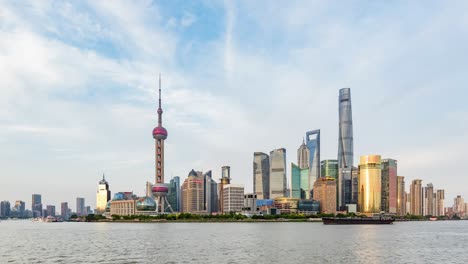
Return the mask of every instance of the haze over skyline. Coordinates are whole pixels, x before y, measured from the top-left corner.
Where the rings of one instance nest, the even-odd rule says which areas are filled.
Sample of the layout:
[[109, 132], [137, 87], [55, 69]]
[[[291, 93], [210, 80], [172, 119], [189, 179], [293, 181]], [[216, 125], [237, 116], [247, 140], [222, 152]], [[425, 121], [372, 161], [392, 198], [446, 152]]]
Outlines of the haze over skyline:
[[290, 181], [290, 162], [296, 162], [296, 151], [307, 131], [321, 129], [321, 159], [336, 159], [338, 147], [338, 89], [350, 86], [353, 106], [354, 162], [356, 166], [360, 155], [377, 154], [398, 160], [398, 175], [405, 176], [407, 191], [411, 180], [422, 179], [424, 186], [431, 181], [437, 189], [445, 189], [446, 205], [450, 205], [457, 194], [468, 197], [468, 180], [462, 167], [466, 160], [464, 149], [468, 149], [468, 113], [466, 84], [468, 33], [468, 2], [451, 0], [450, 5], [440, 1], [351, 2], [293, 1], [288, 3], [272, 2], [267, 6], [249, 1], [203, 1], [197, 2], [173, 1], [166, 3], [159, 1], [86, 1], [82, 2], [42, 1], [25, 2], [3, 1], [0, 7], [0, 200], [25, 200], [29, 209], [32, 193], [42, 194], [43, 204], [57, 205], [66, 200], [74, 210], [76, 197], [86, 197], [86, 204], [94, 207], [97, 185], [104, 172], [113, 192], [134, 190], [139, 195], [144, 194], [145, 182], [154, 180], [154, 141], [151, 132], [157, 122], [157, 99], [158, 73], [162, 74], [164, 125], [169, 133], [165, 148], [165, 181], [177, 175], [183, 180], [191, 170], [213, 170], [214, 179], [220, 178], [222, 165], [231, 165], [232, 183], [245, 184], [246, 192], [252, 192], [252, 161], [255, 150], [268, 153], [275, 148], [287, 148], [288, 181]]

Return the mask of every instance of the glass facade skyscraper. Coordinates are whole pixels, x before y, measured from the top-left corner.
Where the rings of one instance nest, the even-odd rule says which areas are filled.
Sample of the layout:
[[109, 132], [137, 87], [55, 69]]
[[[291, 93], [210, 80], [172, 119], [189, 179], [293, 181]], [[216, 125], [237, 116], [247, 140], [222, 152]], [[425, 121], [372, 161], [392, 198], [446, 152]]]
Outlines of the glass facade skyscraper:
[[360, 159], [358, 179], [359, 186], [358, 193], [358, 211], [364, 213], [380, 213], [381, 207], [381, 155], [369, 155], [367, 156], [361, 156]]
[[306, 144], [309, 151], [309, 190], [313, 190], [313, 185], [315, 182], [320, 176], [320, 130], [318, 129], [319, 130], [308, 131], [306, 134]]
[[338, 178], [338, 161], [336, 160], [330, 159], [332, 160], [323, 160], [320, 162], [321, 172], [321, 177], [325, 177], [328, 176], [334, 178], [336, 181]]
[[309, 180], [309, 172], [308, 168], [301, 168], [297, 165], [293, 163], [291, 163], [291, 197], [293, 198], [306, 199], [310, 199]]
[[[170, 181], [168, 190], [167, 199], [172, 208], [174, 212], [180, 212], [181, 197], [180, 196], [180, 177], [178, 176], [174, 176]], [[166, 212], [170, 212], [169, 207], [168, 209], [167, 207]]]
[[85, 198], [81, 198], [80, 197], [76, 198], [76, 214], [79, 216], [83, 216], [87, 215], [86, 209], [85, 206]]
[[276, 149], [270, 152], [270, 179], [269, 183], [270, 187], [270, 199], [273, 199], [286, 196], [287, 189], [286, 168], [286, 149], [280, 148], [281, 149]]
[[352, 187], [351, 178], [354, 155], [353, 150], [353, 133], [352, 118], [351, 95], [350, 88], [343, 88], [339, 90], [339, 129], [338, 152], [338, 166], [339, 170], [338, 175], [338, 205], [339, 209], [345, 209], [346, 204], [351, 203], [352, 193]]
[[393, 159], [383, 159], [382, 162], [382, 172], [381, 177], [382, 175], [381, 183], [382, 187], [381, 188], [382, 193], [381, 196], [381, 210], [386, 213], [397, 213], [397, 161]]
[[[357, 204], [358, 202], [358, 187], [359, 189], [358, 180], [358, 168], [357, 168], [353, 166], [352, 168], [351, 175], [351, 204]], [[338, 191], [338, 188], [337, 189]]]
[[218, 212], [218, 195], [217, 184], [212, 178], [212, 171], [210, 170], [203, 175], [204, 177], [204, 182], [205, 186], [204, 193], [204, 198], [205, 208], [204, 208], [207, 212], [209, 214], [213, 213]]
[[31, 209], [33, 213], [33, 217], [40, 217], [42, 214], [42, 208], [41, 195], [39, 194], [32, 194], [32, 205]]
[[263, 200], [264, 199], [270, 199], [269, 193], [270, 185], [269, 186], [270, 180], [270, 162], [269, 157], [267, 154], [260, 152], [254, 152], [253, 169], [253, 192], [257, 195], [257, 199]]
[[406, 214], [406, 208], [405, 185], [404, 176], [397, 176], [397, 210], [396, 214], [401, 216]]
[[3, 201], [1, 202], [0, 203], [0, 217], [10, 217], [11, 213], [10, 201]]

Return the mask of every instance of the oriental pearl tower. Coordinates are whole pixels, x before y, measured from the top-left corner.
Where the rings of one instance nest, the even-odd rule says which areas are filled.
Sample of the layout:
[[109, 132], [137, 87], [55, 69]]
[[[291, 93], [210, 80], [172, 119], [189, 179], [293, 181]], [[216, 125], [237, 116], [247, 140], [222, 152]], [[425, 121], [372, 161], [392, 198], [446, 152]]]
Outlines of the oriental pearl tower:
[[171, 206], [167, 200], [166, 196], [168, 192], [169, 186], [164, 183], [164, 142], [168, 135], [167, 131], [162, 125], [162, 115], [163, 111], [161, 105], [161, 76], [159, 76], [159, 106], [157, 111], [158, 115], [158, 126], [153, 129], [152, 133], [155, 140], [155, 162], [156, 168], [155, 179], [155, 183], [152, 188], [152, 192], [154, 196], [157, 203], [156, 211], [160, 213], [164, 213], [166, 208], [169, 208], [171, 212], [173, 211]]

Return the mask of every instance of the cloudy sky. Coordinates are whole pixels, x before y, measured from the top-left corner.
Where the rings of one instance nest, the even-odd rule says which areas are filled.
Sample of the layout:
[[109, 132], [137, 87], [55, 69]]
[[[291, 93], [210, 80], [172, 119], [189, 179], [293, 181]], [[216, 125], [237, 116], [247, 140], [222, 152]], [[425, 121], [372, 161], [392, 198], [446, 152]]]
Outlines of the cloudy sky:
[[468, 3], [464, 1], [291, 1], [244, 1], [7, 1], [0, 1], [0, 200], [25, 200], [29, 209], [32, 193], [42, 193], [44, 205], [68, 201], [75, 210], [75, 197], [85, 197], [87, 204], [94, 207], [97, 184], [104, 171], [113, 191], [132, 191], [143, 195], [146, 180], [154, 180], [152, 128], [157, 124], [157, 74], [162, 73], [164, 122], [169, 134], [166, 144], [166, 180], [176, 175], [184, 179], [190, 170], [212, 170], [216, 179], [220, 177], [222, 165], [231, 165], [233, 183], [244, 183], [248, 192], [252, 189], [252, 160], [254, 151], [268, 152], [275, 148], [286, 147], [288, 163], [296, 160], [296, 151], [307, 130], [321, 129], [321, 159], [336, 158], [338, 131], [338, 90], [343, 87], [351, 87], [353, 108], [355, 165], [360, 155], [377, 154], [398, 160], [398, 174], [406, 177], [407, 190], [412, 179], [420, 179], [446, 191], [446, 205], [451, 204], [455, 195], [460, 194], [468, 199], [468, 173], [462, 169], [467, 162], [468, 134], [467, 78], [468, 72]]

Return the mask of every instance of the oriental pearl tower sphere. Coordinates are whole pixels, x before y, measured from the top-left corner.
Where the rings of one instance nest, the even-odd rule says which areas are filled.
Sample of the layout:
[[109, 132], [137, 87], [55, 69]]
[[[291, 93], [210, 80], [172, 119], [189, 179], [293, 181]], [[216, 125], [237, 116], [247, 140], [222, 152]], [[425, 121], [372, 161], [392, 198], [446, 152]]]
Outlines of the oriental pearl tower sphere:
[[161, 78], [159, 75], [159, 106], [157, 111], [158, 115], [158, 126], [154, 128], [152, 133], [155, 140], [155, 160], [156, 170], [155, 179], [155, 183], [152, 188], [152, 192], [156, 199], [157, 205], [157, 212], [163, 213], [165, 210], [165, 203], [167, 203], [167, 207], [172, 211], [171, 205], [168, 202], [166, 197], [168, 192], [168, 185], [164, 183], [164, 142], [168, 135], [167, 131], [162, 125], [162, 115], [163, 111], [161, 105]]

